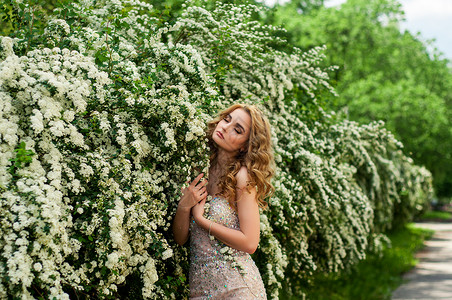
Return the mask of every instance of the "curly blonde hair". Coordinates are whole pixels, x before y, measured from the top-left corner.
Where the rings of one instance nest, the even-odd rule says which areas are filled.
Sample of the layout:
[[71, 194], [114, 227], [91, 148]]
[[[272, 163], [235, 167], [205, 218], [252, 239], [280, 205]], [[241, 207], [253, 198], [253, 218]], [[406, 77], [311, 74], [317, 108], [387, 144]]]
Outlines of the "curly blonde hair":
[[253, 105], [236, 104], [219, 113], [219, 116], [208, 123], [207, 134], [211, 151], [210, 161], [213, 162], [217, 159], [218, 149], [216, 143], [212, 140], [212, 136], [218, 123], [236, 109], [241, 108], [247, 112], [251, 118], [250, 135], [244, 151], [238, 153], [227, 165], [223, 174], [220, 175], [219, 183], [220, 193], [228, 200], [231, 207], [236, 210], [236, 187], [237, 183], [236, 176], [242, 166], [247, 168], [250, 180], [247, 184], [248, 192], [250, 187], [256, 187], [258, 205], [264, 209], [268, 206], [265, 199], [271, 196], [274, 192], [274, 188], [271, 183], [271, 179], [274, 174], [274, 163], [270, 127], [269, 121], [257, 107]]

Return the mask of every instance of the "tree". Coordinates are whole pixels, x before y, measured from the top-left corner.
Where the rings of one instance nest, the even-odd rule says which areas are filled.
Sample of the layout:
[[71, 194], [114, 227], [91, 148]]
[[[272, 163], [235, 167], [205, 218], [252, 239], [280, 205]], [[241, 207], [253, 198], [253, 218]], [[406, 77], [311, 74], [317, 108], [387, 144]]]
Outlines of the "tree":
[[[338, 111], [346, 108], [351, 119], [365, 123], [380, 118], [386, 121], [387, 128], [391, 130], [404, 142], [406, 153], [413, 156], [416, 162], [425, 166], [433, 172], [436, 191], [440, 197], [447, 197], [452, 195], [451, 157], [448, 148], [452, 147], [451, 122], [452, 73], [448, 66], [448, 61], [442, 58], [436, 49], [432, 52], [427, 51], [427, 44], [420, 42], [418, 38], [409, 32], [400, 32], [399, 25], [403, 18], [403, 12], [399, 3], [393, 0], [350, 0], [339, 7], [323, 8], [302, 15], [295, 8], [297, 1], [292, 1], [275, 12], [275, 19], [278, 24], [283, 24], [288, 31], [289, 40], [295, 45], [307, 50], [314, 45], [325, 44], [327, 47], [325, 63], [339, 66], [331, 75], [339, 95], [338, 99], [330, 101], [329, 108]], [[416, 131], [407, 128], [416, 122], [411, 118], [428, 119], [429, 126], [417, 126]], [[426, 108], [429, 114], [423, 114], [415, 109]]]

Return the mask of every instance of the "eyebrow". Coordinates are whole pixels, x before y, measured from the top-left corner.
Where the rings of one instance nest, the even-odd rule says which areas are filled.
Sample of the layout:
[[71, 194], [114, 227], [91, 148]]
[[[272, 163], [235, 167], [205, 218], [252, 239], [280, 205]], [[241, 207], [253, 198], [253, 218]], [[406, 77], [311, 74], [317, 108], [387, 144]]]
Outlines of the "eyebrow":
[[[242, 129], [245, 134], [246, 131], [242, 125], [236, 121], [236, 125]], [[232, 116], [229, 114], [226, 116], [232, 120]]]

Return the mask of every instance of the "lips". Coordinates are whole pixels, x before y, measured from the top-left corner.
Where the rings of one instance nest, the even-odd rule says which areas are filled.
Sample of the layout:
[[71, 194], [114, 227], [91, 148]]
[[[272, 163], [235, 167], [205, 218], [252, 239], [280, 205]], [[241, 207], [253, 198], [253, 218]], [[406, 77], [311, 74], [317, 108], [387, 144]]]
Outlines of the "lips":
[[224, 139], [224, 137], [222, 133], [218, 131], [217, 130], [217, 135], [222, 139]]

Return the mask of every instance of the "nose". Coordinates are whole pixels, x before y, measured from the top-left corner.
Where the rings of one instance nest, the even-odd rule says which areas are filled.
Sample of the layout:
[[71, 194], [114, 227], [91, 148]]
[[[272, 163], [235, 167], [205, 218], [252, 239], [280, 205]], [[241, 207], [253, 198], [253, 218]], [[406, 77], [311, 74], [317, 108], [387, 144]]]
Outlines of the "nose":
[[227, 132], [228, 128], [230, 127], [230, 123], [223, 122], [222, 126], [221, 127], [222, 131]]

